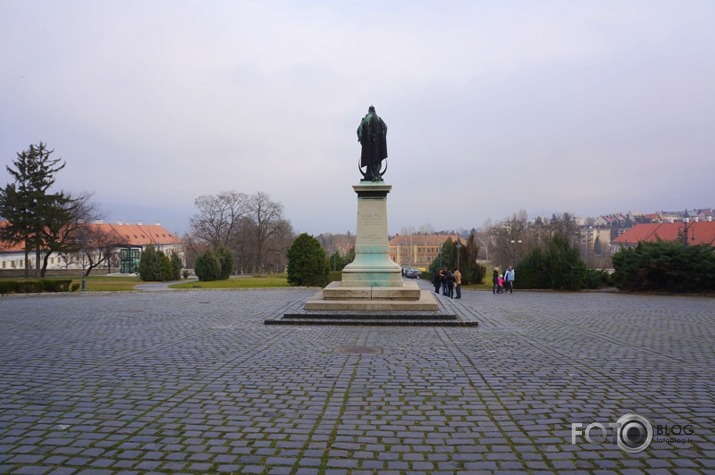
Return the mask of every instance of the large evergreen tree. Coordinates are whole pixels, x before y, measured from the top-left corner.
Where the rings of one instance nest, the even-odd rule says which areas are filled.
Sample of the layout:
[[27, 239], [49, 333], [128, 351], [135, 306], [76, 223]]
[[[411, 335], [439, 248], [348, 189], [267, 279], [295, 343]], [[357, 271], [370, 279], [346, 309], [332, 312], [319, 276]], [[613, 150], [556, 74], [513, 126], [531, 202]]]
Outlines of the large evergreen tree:
[[443, 244], [440, 253], [429, 266], [429, 271], [432, 276], [442, 267], [447, 267], [451, 272], [459, 268], [462, 275], [462, 285], [478, 284], [482, 282], [486, 273], [485, 267], [477, 263], [477, 257], [480, 249], [475, 239], [475, 233], [471, 233], [466, 242], [459, 242], [459, 246], [449, 237]]
[[607, 273], [589, 269], [581, 259], [577, 248], [570, 242], [568, 237], [558, 231], [549, 240], [545, 248], [537, 248], [533, 250], [519, 262], [516, 268], [516, 283], [521, 288], [532, 288], [562, 290], [580, 290], [586, 288], [594, 288], [604, 285], [607, 281]]
[[36, 255], [35, 275], [39, 278], [41, 266], [41, 254], [43, 247], [47, 246], [45, 232], [48, 222], [57, 225], [72, 218], [69, 210], [72, 199], [62, 192], [50, 193], [50, 188], [55, 184], [55, 175], [65, 167], [65, 163], [51, 156], [54, 151], [48, 149], [45, 143], [41, 142], [37, 145], [30, 145], [28, 149], [18, 154], [12, 165], [6, 168], [15, 181], [0, 189], [0, 215], [8, 221], [7, 225], [0, 229], [0, 239], [13, 243], [23, 243], [25, 248], [25, 275], [29, 278], [29, 253], [34, 250]]
[[486, 274], [486, 268], [477, 262], [480, 247], [476, 241], [476, 232], [471, 232], [466, 242], [460, 250], [459, 265], [463, 283], [466, 285], [482, 283]]

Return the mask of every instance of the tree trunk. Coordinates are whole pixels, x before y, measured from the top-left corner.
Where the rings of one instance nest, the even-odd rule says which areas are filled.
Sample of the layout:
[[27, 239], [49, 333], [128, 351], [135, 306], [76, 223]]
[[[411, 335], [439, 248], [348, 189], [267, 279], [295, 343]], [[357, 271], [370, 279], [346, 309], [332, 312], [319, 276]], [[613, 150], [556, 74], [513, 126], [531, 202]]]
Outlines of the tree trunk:
[[24, 263], [25, 279], [29, 278], [29, 254], [30, 256], [29, 248], [26, 241]]
[[40, 275], [40, 277], [44, 278], [45, 277], [49, 259], [51, 252], [47, 252], [49, 253], [46, 253], [43, 259], [42, 267]]
[[39, 246], [38, 246], [35, 251], [35, 271], [34, 273], [36, 278], [40, 278], [41, 276], [41, 267], [42, 269], [41, 261], [42, 263], [41, 252]]

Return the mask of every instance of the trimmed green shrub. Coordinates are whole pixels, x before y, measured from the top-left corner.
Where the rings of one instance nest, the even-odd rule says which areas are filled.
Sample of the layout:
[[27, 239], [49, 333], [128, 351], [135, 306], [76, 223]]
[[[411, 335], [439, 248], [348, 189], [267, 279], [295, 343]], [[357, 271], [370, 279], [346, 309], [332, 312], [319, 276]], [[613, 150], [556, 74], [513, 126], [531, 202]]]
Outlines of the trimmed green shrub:
[[612, 259], [614, 269], [613, 282], [619, 289], [633, 291], [701, 292], [715, 290], [715, 247], [708, 245], [695, 245], [685, 246], [679, 242], [660, 241], [638, 243], [635, 247], [623, 249], [615, 254]]
[[12, 280], [0, 281], [0, 295], [19, 293], [31, 293], [54, 292], [69, 292], [72, 285], [72, 279], [66, 279], [59, 280], [51, 279], [24, 279], [22, 280]]
[[64, 280], [66, 279], [58, 280], [53, 279], [51, 280], [42, 280], [43, 288], [45, 292], [69, 292], [71, 287], [72, 281], [71, 279]]
[[224, 280], [229, 279], [233, 271], [233, 255], [232, 251], [224, 247], [221, 247], [217, 250], [216, 255], [219, 260], [221, 269], [219, 279]]
[[181, 276], [181, 272], [183, 267], [183, 264], [180, 256], [176, 251], [172, 251], [170, 259], [172, 270], [171, 280], [180, 280]]
[[319, 241], [306, 233], [303, 233], [297, 237], [291, 246], [288, 252], [288, 260], [287, 279], [289, 284], [300, 286], [325, 286], [328, 282], [329, 264], [324, 251]]
[[170, 280], [173, 274], [173, 270], [171, 261], [162, 251], [158, 251], [151, 245], [150, 245], [142, 252], [138, 269], [139, 276], [142, 281], [165, 281]]
[[197, 257], [195, 264], [194, 272], [200, 281], [210, 281], [219, 280], [221, 275], [221, 264], [219, 259], [213, 251], [207, 250]]
[[342, 269], [353, 261], [355, 257], [354, 250], [347, 253], [347, 255], [343, 255], [336, 251], [328, 257], [328, 261], [331, 272], [336, 271], [342, 271]]

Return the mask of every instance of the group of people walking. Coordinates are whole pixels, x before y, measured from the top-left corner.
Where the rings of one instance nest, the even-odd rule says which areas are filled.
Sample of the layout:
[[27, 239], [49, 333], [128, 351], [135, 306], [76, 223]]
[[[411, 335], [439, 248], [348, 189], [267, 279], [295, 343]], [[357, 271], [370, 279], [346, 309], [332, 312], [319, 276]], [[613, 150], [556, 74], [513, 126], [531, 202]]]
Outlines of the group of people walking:
[[508, 292], [513, 294], [513, 284], [515, 279], [515, 275], [514, 270], [510, 265], [505, 272], [501, 274], [498, 267], [494, 267], [493, 272], [492, 280], [493, 286], [493, 294], [500, 294]]
[[461, 293], [462, 277], [459, 269], [455, 269], [452, 273], [448, 268], [444, 267], [438, 270], [433, 276], [432, 283], [435, 289], [435, 293], [439, 294], [441, 289], [442, 295], [452, 298], [461, 299]]
[[[457, 268], [452, 272], [447, 267], [443, 267], [434, 273], [432, 280], [435, 293], [457, 299], [461, 298], [462, 275]], [[492, 278], [493, 287], [492, 289], [494, 294], [513, 293], [515, 277], [515, 272], [512, 266], [508, 266], [507, 270], [502, 275], [498, 267], [494, 267]]]

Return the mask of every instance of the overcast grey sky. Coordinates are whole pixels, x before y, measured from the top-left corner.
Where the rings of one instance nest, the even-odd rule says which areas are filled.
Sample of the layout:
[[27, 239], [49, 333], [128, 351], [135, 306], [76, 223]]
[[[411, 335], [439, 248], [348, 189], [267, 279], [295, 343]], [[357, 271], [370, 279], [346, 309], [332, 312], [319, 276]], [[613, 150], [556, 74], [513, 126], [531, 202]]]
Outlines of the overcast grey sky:
[[429, 223], [436, 229], [480, 227], [487, 219], [500, 220], [523, 208], [530, 215], [568, 211], [584, 217], [630, 210], [650, 211], [715, 206], [715, 1], [397, 1], [61, 0], [0, 0], [0, 186], [11, 181], [4, 167], [32, 143], [47, 142], [68, 164], [58, 176], [58, 187], [72, 192], [92, 191], [111, 221], [161, 221], [170, 231], [186, 232], [196, 196], [224, 191], [265, 192], [281, 203], [296, 231], [312, 233], [355, 231], [356, 196], [351, 186], [359, 181], [356, 128], [371, 103], [388, 125], [389, 232]]

